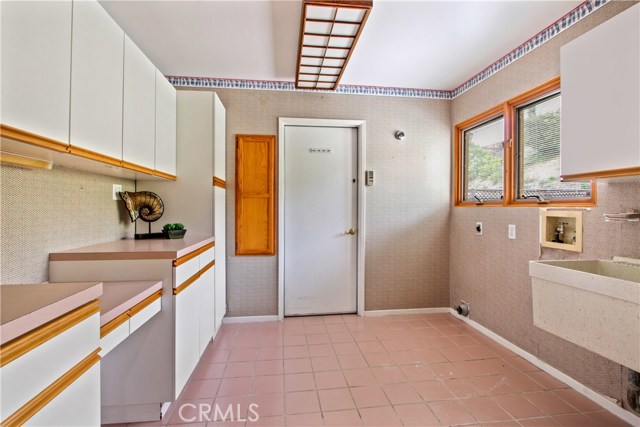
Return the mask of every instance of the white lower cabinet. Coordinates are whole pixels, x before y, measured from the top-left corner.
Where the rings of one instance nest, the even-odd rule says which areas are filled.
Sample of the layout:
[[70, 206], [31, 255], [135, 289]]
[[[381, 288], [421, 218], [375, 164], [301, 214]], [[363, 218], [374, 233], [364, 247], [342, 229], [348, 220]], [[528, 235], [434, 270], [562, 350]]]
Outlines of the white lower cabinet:
[[174, 277], [185, 277], [185, 271], [194, 269], [194, 261], [199, 267], [198, 271], [184, 281], [181, 288], [181, 282], [176, 280], [177, 286], [174, 299], [175, 315], [175, 393], [176, 397], [180, 394], [206, 348], [216, 332], [215, 319], [215, 272], [214, 249], [213, 247], [175, 268]]
[[[100, 345], [99, 336], [99, 312], [89, 313], [90, 309], [77, 309], [51, 321], [48, 328], [35, 330], [15, 339], [18, 349], [29, 349], [15, 356], [6, 357], [0, 370], [0, 419], [3, 426], [31, 425], [38, 426], [100, 426], [100, 360], [97, 354]], [[73, 319], [76, 317], [85, 318], [78, 322]], [[52, 337], [47, 336], [48, 331], [54, 331]], [[95, 310], [98, 310], [98, 303], [94, 300]]]
[[[200, 359], [201, 354], [217, 331], [213, 320], [215, 315], [215, 249], [211, 240], [207, 240], [200, 248], [176, 258], [155, 258], [153, 253], [148, 259], [132, 259], [128, 254], [122, 259], [110, 259], [111, 253], [98, 250], [99, 255], [91, 259], [55, 259], [55, 253], [49, 264], [50, 281], [106, 281], [163, 280], [163, 292], [161, 298], [131, 317], [128, 327], [124, 326], [123, 331], [129, 330], [130, 335], [125, 339], [110, 344], [111, 351], [103, 352], [104, 357], [101, 361], [101, 416], [103, 424], [138, 422], [159, 420], [161, 416], [160, 408], [164, 403], [176, 401]], [[118, 253], [129, 251], [138, 246], [145, 250], [146, 241], [125, 241], [106, 243], [110, 251]], [[187, 236], [183, 243], [193, 248], [198, 241], [189, 241]], [[138, 318], [142, 321], [152, 315], [141, 327]], [[108, 339], [115, 329], [102, 339]], [[95, 254], [95, 246], [88, 250]], [[175, 246], [181, 242], [171, 241]]]
[[199, 312], [198, 308], [199, 304], [199, 280], [197, 280], [181, 292], [175, 296], [175, 395], [178, 396], [189, 378], [199, 359]]
[[215, 333], [215, 266], [205, 271], [199, 279], [200, 283], [199, 318], [199, 354], [201, 356]]
[[101, 426], [100, 415], [100, 362], [98, 362], [59, 394], [29, 420], [24, 426], [38, 426], [47, 427], [58, 426], [73, 427]]

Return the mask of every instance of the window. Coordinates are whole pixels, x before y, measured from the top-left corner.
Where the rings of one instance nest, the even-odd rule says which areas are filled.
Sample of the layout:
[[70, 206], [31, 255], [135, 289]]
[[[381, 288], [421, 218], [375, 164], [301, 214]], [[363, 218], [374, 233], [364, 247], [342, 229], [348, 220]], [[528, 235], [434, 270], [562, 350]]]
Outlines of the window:
[[491, 206], [525, 206], [555, 204], [578, 206], [592, 206], [595, 202], [595, 183], [590, 181], [562, 182], [560, 178], [560, 149], [561, 139], [560, 128], [561, 106], [560, 79], [556, 78], [477, 116], [455, 126], [455, 205], [460, 206], [486, 205]]
[[591, 181], [571, 182], [560, 182], [560, 130], [561, 94], [557, 92], [517, 108], [515, 116], [516, 123], [515, 154], [517, 175], [516, 180], [516, 194], [518, 199], [525, 199], [533, 197], [538, 197], [544, 200], [561, 199], [589, 199], [591, 195]]
[[463, 134], [464, 154], [464, 200], [472, 201], [493, 200], [499, 200], [503, 199], [504, 181], [504, 117], [500, 116], [465, 130]]

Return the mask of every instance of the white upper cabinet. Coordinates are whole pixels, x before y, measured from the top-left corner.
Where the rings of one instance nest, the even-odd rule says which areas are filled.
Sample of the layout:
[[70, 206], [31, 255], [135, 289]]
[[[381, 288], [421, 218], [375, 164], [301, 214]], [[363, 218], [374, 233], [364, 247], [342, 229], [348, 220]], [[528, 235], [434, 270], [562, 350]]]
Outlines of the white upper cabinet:
[[73, 6], [72, 53], [70, 142], [71, 146], [79, 147], [117, 159], [122, 159], [123, 64], [124, 54], [124, 32], [100, 5], [97, 1], [74, 1]]
[[607, 177], [640, 173], [640, 3], [632, 7], [565, 45], [561, 49], [562, 126], [561, 171], [563, 176], [580, 175], [587, 177]]
[[40, 2], [13, 2], [2, 1], [0, 5], [1, 24], [0, 31], [2, 59], [1, 64], [1, 118], [2, 124], [68, 144], [69, 140], [69, 103], [71, 51], [71, 29], [72, 1]]
[[176, 90], [158, 70], [156, 70], [156, 90], [155, 145], [155, 170], [176, 176]]
[[151, 169], [155, 167], [155, 129], [156, 113], [155, 109], [156, 87], [156, 70], [153, 64], [135, 44], [129, 37], [125, 35], [124, 50], [124, 82], [122, 156], [123, 161], [131, 163]]
[[217, 94], [214, 94], [214, 142], [214, 176], [226, 181], [226, 110]]

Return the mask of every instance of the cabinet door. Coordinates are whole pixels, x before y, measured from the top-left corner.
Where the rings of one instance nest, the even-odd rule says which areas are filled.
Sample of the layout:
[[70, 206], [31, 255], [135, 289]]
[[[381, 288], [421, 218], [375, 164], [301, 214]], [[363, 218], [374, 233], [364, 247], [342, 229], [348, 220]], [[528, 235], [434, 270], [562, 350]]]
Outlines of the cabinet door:
[[154, 66], [151, 62], [129, 37], [125, 35], [124, 52], [123, 136], [122, 158], [124, 161], [151, 169], [155, 168], [155, 87], [156, 71]]
[[1, 15], [0, 32], [2, 58], [1, 65], [1, 96], [2, 124], [6, 125], [68, 144], [69, 140], [69, 100], [71, 68], [71, 26], [72, 6], [71, 1], [41, 2], [1, 2]]
[[567, 175], [609, 171], [640, 166], [640, 57], [640, 4], [630, 8], [563, 46], [561, 50], [562, 120], [561, 173]]
[[218, 330], [226, 313], [226, 193], [225, 189], [214, 187], [214, 194], [215, 205], [214, 209], [215, 215], [214, 234], [216, 238], [216, 243], [215, 247], [216, 255], [215, 278], [215, 330]]
[[214, 266], [205, 271], [199, 279], [200, 305], [199, 314], [200, 312], [200, 319], [199, 323], [200, 327], [199, 340], [199, 356], [203, 353], [214, 334], [215, 330], [215, 271], [216, 267]]
[[80, 426], [84, 427], [93, 426], [97, 427], [101, 425], [100, 414], [100, 361], [84, 373], [26, 422], [26, 426]]
[[226, 181], [226, 111], [224, 106], [217, 95], [218, 94], [214, 94], [214, 99], [213, 112], [214, 116], [213, 120], [214, 126], [214, 160], [214, 176]]
[[176, 176], [176, 90], [157, 69], [156, 71], [156, 126], [155, 169], [162, 172]]
[[75, 1], [73, 5], [72, 58], [70, 137], [71, 146], [85, 149], [117, 159], [122, 159], [122, 127], [124, 33], [103, 8], [95, 1]]
[[175, 397], [177, 398], [189, 378], [199, 359], [199, 283], [201, 279], [198, 279], [177, 295], [174, 301], [175, 307]]

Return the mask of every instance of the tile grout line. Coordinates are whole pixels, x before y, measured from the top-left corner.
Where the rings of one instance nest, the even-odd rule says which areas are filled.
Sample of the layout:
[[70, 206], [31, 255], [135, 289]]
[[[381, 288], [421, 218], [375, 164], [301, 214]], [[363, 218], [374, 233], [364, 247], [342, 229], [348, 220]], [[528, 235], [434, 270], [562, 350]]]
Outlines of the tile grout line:
[[510, 350], [548, 374], [566, 384], [579, 393], [623, 420], [633, 425], [640, 425], [640, 418], [627, 411], [611, 402], [603, 396], [596, 392], [533, 355], [529, 353], [497, 334], [487, 328], [472, 320], [459, 315], [451, 308], [450, 314], [466, 323], [497, 343]]

